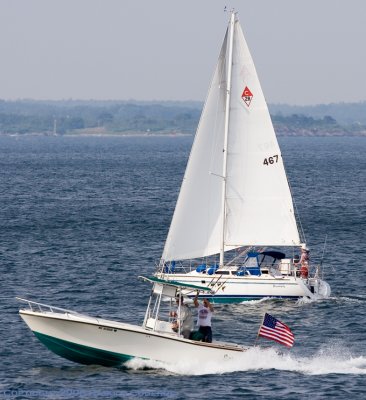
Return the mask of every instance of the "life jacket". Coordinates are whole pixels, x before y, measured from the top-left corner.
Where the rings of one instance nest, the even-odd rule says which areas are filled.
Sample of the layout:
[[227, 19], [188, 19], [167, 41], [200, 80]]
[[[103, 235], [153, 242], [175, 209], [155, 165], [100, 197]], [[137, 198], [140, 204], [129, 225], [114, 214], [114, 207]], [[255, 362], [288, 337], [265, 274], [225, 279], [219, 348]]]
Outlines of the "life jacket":
[[308, 266], [304, 264], [301, 266], [300, 273], [302, 278], [308, 278], [309, 270], [308, 271]]

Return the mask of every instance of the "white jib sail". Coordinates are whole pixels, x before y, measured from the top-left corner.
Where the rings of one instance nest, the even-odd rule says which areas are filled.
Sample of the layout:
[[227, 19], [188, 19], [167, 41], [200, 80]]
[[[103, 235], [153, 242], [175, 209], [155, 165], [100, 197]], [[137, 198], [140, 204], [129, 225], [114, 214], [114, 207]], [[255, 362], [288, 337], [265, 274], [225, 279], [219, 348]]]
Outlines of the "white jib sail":
[[[236, 21], [234, 31], [232, 77], [227, 157], [225, 238], [225, 250], [247, 245], [296, 245], [300, 244], [291, 195], [284, 168], [281, 154], [264, 97], [251, 56], [238, 20]], [[228, 39], [228, 31], [226, 33], [217, 65], [194, 141], [180, 192], [162, 257], [166, 261], [201, 257], [219, 253], [222, 239], [222, 196], [225, 102], [226, 96]]]

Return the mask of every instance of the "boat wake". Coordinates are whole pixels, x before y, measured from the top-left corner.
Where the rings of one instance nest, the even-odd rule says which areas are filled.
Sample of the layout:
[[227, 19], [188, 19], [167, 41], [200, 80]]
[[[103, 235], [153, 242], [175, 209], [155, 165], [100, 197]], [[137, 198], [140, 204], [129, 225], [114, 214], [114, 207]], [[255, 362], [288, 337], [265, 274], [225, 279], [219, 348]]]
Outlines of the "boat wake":
[[331, 296], [326, 298], [320, 297], [315, 297], [311, 299], [306, 297], [299, 298], [296, 302], [296, 306], [301, 306], [312, 303], [324, 301], [329, 301], [341, 303], [352, 303], [359, 304], [364, 303], [366, 302], [366, 298], [362, 296]]
[[323, 299], [316, 298], [312, 298], [312, 299], [306, 297], [302, 297], [297, 300], [296, 303], [297, 306], [301, 306], [316, 302], [318, 302]]
[[280, 353], [276, 349], [255, 347], [247, 351], [236, 359], [218, 363], [204, 363], [196, 361], [185, 363], [177, 361], [174, 365], [155, 361], [150, 361], [138, 359], [133, 359], [124, 365], [129, 369], [137, 370], [146, 369], [157, 369], [164, 370], [169, 373], [179, 375], [198, 375], [221, 374], [241, 371], [272, 370], [290, 371], [308, 375], [347, 374], [366, 375], [366, 356], [353, 356], [346, 348], [336, 345], [318, 350], [314, 355], [308, 356], [301, 356], [287, 353]]
[[254, 305], [259, 304], [270, 301], [274, 300], [278, 300], [274, 297], [266, 297], [261, 299], [255, 300], [250, 300], [244, 301], [238, 304]]
[[362, 296], [341, 296], [339, 297], [332, 297], [329, 299], [336, 301], [346, 303], [351, 303], [360, 304], [365, 302], [366, 300], [366, 298]]

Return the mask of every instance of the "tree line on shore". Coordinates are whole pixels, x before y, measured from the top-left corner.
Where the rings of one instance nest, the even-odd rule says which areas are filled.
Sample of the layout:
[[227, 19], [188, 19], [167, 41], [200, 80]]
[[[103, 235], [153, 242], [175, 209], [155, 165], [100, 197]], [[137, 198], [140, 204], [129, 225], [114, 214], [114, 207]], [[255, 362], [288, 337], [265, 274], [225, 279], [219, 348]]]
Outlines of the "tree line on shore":
[[[174, 133], [193, 134], [196, 130], [203, 104], [198, 102], [156, 102], [118, 101], [79, 101], [75, 100], [59, 101], [47, 101], [25, 100], [10, 101], [0, 100], [0, 134], [73, 134], [93, 132], [119, 134], [136, 132], [149, 134], [160, 133]], [[366, 135], [366, 121], [357, 120], [348, 114], [348, 119], [346, 123], [339, 123], [336, 118], [337, 114], [328, 107], [329, 115], [319, 115], [319, 106], [312, 109], [317, 116], [301, 113], [302, 109], [297, 106], [291, 114], [291, 107], [285, 105], [281, 107], [277, 105], [270, 108], [273, 124], [278, 135], [294, 136], [298, 135], [305, 136], [349, 135], [351, 136]], [[366, 110], [366, 103], [362, 105]]]

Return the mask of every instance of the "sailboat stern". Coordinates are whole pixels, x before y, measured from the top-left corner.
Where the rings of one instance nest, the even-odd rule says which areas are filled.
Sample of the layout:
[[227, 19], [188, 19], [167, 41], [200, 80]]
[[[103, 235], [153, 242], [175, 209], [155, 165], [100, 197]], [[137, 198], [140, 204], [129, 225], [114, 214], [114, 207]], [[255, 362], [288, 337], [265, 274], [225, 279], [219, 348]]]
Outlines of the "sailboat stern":
[[325, 281], [321, 279], [317, 278], [309, 278], [307, 285], [310, 291], [316, 299], [322, 299], [329, 298], [331, 293], [331, 288], [329, 284]]

